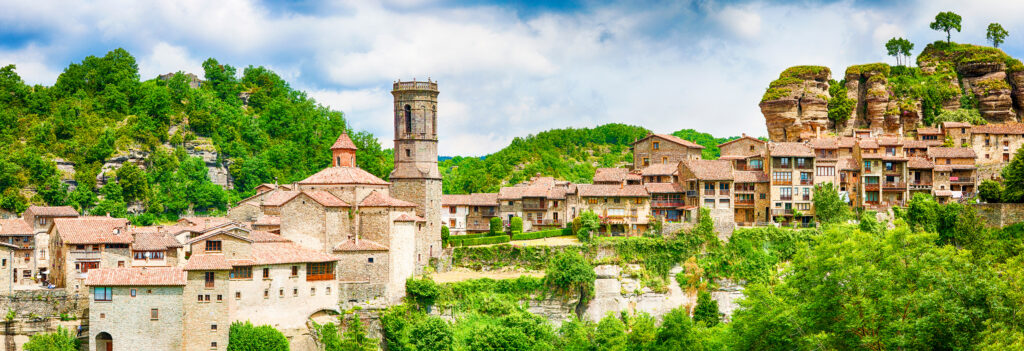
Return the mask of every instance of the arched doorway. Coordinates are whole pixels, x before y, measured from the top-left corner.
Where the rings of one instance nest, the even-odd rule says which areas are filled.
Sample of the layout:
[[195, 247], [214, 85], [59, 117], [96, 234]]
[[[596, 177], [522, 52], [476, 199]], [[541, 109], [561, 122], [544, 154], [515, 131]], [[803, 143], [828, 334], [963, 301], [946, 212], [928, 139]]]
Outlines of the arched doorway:
[[113, 342], [112, 337], [108, 332], [102, 332], [96, 335], [96, 351], [113, 351]]

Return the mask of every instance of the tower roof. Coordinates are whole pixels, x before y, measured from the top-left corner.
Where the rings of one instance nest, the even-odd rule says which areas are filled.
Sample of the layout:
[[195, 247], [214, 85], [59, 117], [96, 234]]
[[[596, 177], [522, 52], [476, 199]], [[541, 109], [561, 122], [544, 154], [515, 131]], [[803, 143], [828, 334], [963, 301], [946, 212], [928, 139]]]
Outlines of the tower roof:
[[358, 149], [346, 133], [343, 132], [338, 138], [331, 148], [332, 150], [339, 149], [345, 149], [358, 150]]

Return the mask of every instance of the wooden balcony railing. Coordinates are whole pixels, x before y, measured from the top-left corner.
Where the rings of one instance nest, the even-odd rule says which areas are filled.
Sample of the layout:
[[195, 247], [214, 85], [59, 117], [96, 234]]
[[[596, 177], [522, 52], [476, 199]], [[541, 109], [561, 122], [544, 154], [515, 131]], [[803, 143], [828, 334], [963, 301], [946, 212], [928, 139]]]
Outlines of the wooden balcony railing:
[[716, 193], [717, 192], [713, 189], [705, 189], [704, 194], [702, 195], [709, 196], [714, 196]]
[[794, 213], [793, 209], [772, 209], [770, 213], [774, 216], [784, 216], [793, 215]]
[[950, 183], [963, 184], [973, 184], [974, 182], [974, 178], [972, 177], [954, 177], [956, 178], [954, 181], [953, 177], [950, 178]]
[[888, 190], [904, 190], [908, 187], [907, 186], [905, 182], [885, 182], [883, 185], [883, 189]]
[[652, 200], [651, 205], [653, 207], [678, 207], [683, 206], [686, 204], [681, 200]]
[[793, 197], [791, 196], [793, 195], [780, 195], [780, 200], [785, 201], [791, 201]]
[[736, 200], [735, 202], [735, 206], [738, 207], [749, 207], [754, 205], [754, 200], [750, 199], [752, 200]]
[[811, 199], [811, 195], [801, 195], [802, 202], [803, 201], [810, 201]]
[[800, 185], [813, 185], [813, 179], [801, 179], [800, 181]]
[[772, 180], [771, 183], [773, 185], [792, 185], [792, 180]]
[[726, 195], [724, 196], [730, 195], [730, 189], [719, 189], [719, 194], [722, 195]]
[[542, 219], [538, 220], [535, 220], [529, 221], [535, 225], [560, 225], [561, 221], [560, 220], [552, 219]]
[[334, 280], [335, 278], [335, 274], [333, 273], [324, 273], [322, 274], [307, 274], [306, 280], [309, 281], [317, 281]]
[[686, 191], [686, 196], [689, 197], [696, 197], [698, 196], [698, 192], [694, 190], [688, 190], [690, 191]]
[[880, 187], [880, 184], [876, 183], [865, 183], [864, 186], [865, 191], [879, 191]]

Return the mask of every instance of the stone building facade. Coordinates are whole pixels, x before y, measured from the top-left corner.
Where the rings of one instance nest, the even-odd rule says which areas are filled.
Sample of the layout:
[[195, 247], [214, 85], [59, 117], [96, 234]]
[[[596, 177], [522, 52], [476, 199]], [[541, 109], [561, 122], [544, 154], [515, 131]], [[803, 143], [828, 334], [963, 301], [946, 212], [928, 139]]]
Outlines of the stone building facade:
[[471, 194], [454, 194], [452, 195], [443, 195], [442, 200], [442, 204], [441, 221], [442, 225], [448, 227], [451, 235], [459, 235], [466, 234], [467, 230], [467, 221], [470, 210]]
[[814, 152], [807, 144], [799, 142], [780, 142], [770, 144], [768, 150], [768, 167], [771, 183], [769, 198], [771, 202], [771, 216], [776, 222], [789, 223], [796, 222], [810, 224], [813, 216], [812, 202], [814, 179]]
[[695, 143], [671, 135], [663, 134], [651, 134], [631, 144], [634, 158], [633, 163], [633, 169], [642, 169], [653, 164], [669, 164], [674, 165], [686, 159], [697, 159], [701, 158], [701, 153], [704, 147]]
[[185, 273], [178, 267], [163, 267], [161, 268], [104, 268], [93, 270], [85, 282], [89, 289], [89, 330], [88, 339], [90, 350], [102, 351], [106, 350], [121, 351], [145, 349], [150, 350], [181, 350], [184, 340], [191, 338], [193, 334], [186, 335], [183, 328], [184, 308], [182, 301]]

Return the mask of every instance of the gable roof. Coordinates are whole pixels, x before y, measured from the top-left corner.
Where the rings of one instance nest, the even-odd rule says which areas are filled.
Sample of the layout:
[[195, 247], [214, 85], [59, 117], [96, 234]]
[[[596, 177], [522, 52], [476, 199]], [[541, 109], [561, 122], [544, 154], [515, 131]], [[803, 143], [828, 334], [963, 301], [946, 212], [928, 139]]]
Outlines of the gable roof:
[[361, 201], [359, 205], [362, 207], [418, 207], [417, 204], [410, 202], [393, 198], [383, 194], [378, 191], [374, 190]]
[[604, 167], [595, 169], [595, 173], [592, 179], [594, 183], [603, 183], [620, 182], [624, 180], [626, 176], [629, 172], [629, 170], [625, 168], [619, 168]]
[[85, 281], [85, 286], [182, 286], [186, 285], [186, 276], [184, 271], [177, 267], [122, 267], [118, 268], [103, 268], [90, 270]]
[[916, 129], [916, 131], [918, 135], [941, 135], [942, 131], [938, 128], [934, 127], [920, 127]]
[[388, 185], [389, 183], [357, 167], [328, 167], [318, 172], [303, 180], [298, 182], [298, 184], [330, 185], [343, 184], [376, 185]]
[[15, 236], [34, 235], [34, 230], [25, 220], [18, 218], [14, 219], [0, 219], [0, 236]]
[[773, 157], [813, 157], [814, 155], [813, 150], [806, 144], [798, 142], [774, 142], [769, 144], [769, 154]]
[[942, 128], [971, 128], [972, 124], [964, 122], [947, 121], [942, 123]]
[[729, 160], [714, 160], [692, 159], [688, 159], [683, 161], [684, 166], [691, 171], [698, 180], [731, 180], [734, 178], [732, 164]]
[[644, 176], [652, 176], [671, 175], [678, 171], [678, 164], [652, 164], [644, 168], [639, 172]]
[[358, 150], [358, 149], [346, 133], [343, 132], [337, 139], [333, 145], [332, 144], [331, 150], [338, 149], [343, 149]]
[[94, 244], [121, 243], [128, 244], [133, 242], [133, 236], [127, 231], [128, 221], [122, 218], [102, 217], [91, 217], [63, 218], [56, 218], [54, 221], [54, 230], [64, 244]]
[[349, 239], [338, 244], [334, 249], [334, 251], [343, 252], [377, 251], [389, 251], [388, 247], [370, 240], [364, 239], [360, 239], [357, 241], [353, 239]]
[[644, 185], [640, 185], [632, 184], [628, 185], [614, 184], [580, 184], [577, 186], [580, 197], [599, 197], [603, 196], [616, 197], [645, 197], [649, 195]]
[[807, 145], [813, 149], [839, 149], [839, 140], [836, 138], [816, 138], [809, 141]]
[[[248, 236], [252, 232], [247, 229], [236, 226], [215, 229], [198, 236], [187, 241], [185, 244], [190, 245], [217, 235], [227, 235], [248, 242], [252, 242], [256, 241]], [[236, 229], [238, 231], [244, 232], [246, 234], [239, 234], [235, 233]]]
[[80, 215], [73, 207], [69, 206], [29, 206], [26, 211], [31, 211], [34, 216], [41, 217], [76, 217]]
[[682, 139], [673, 135], [665, 134], [649, 134], [647, 136], [632, 143], [633, 146], [640, 142], [653, 137], [661, 138], [661, 139], [690, 148], [703, 149], [705, 147], [695, 143], [687, 140]]
[[1012, 122], [1007, 123], [995, 124], [989, 124], [978, 126], [972, 128], [972, 133], [977, 134], [1005, 134], [1020, 135], [1024, 134], [1024, 123]]
[[349, 204], [327, 191], [319, 190], [304, 190], [300, 192], [306, 196], [310, 198], [316, 202], [326, 207], [349, 207]]
[[735, 182], [740, 183], [764, 183], [769, 182], [769, 176], [763, 172], [755, 171], [735, 171], [734, 174]]
[[421, 217], [404, 213], [396, 217], [394, 221], [397, 222], [425, 222], [426, 220]]
[[446, 194], [442, 196], [442, 202], [441, 202], [443, 206], [466, 205], [466, 206], [470, 205], [471, 199], [471, 194]]
[[767, 142], [766, 141], [745, 135], [744, 135], [739, 138], [734, 139], [720, 144], [717, 146], [720, 147], [733, 143], [743, 140], [750, 140], [761, 144], [765, 144]]
[[908, 168], [913, 169], [930, 169], [934, 167], [934, 164], [929, 160], [925, 158], [921, 157], [910, 157], [908, 163]]
[[470, 205], [475, 206], [498, 206], [498, 193], [473, 193], [470, 197]]
[[192, 270], [228, 270], [232, 269], [232, 266], [223, 254], [207, 254], [194, 254], [189, 257], [186, 263], [183, 267], [183, 270], [187, 271]]
[[163, 251], [172, 248], [178, 248], [183, 247], [181, 243], [177, 241], [174, 237], [166, 233], [152, 232], [145, 232], [141, 233], [135, 233], [134, 237], [134, 241], [132, 245], [132, 250], [147, 251]]
[[313, 263], [337, 261], [339, 259], [332, 255], [315, 250], [309, 249], [289, 241], [282, 242], [258, 242], [252, 245], [252, 254], [251, 259], [255, 265], [285, 264], [288, 263]]
[[928, 158], [976, 158], [976, 154], [972, 148], [962, 147], [929, 147], [927, 152]]
[[649, 193], [682, 193], [683, 191], [682, 187], [676, 183], [648, 183], [644, 185], [645, 190]]

